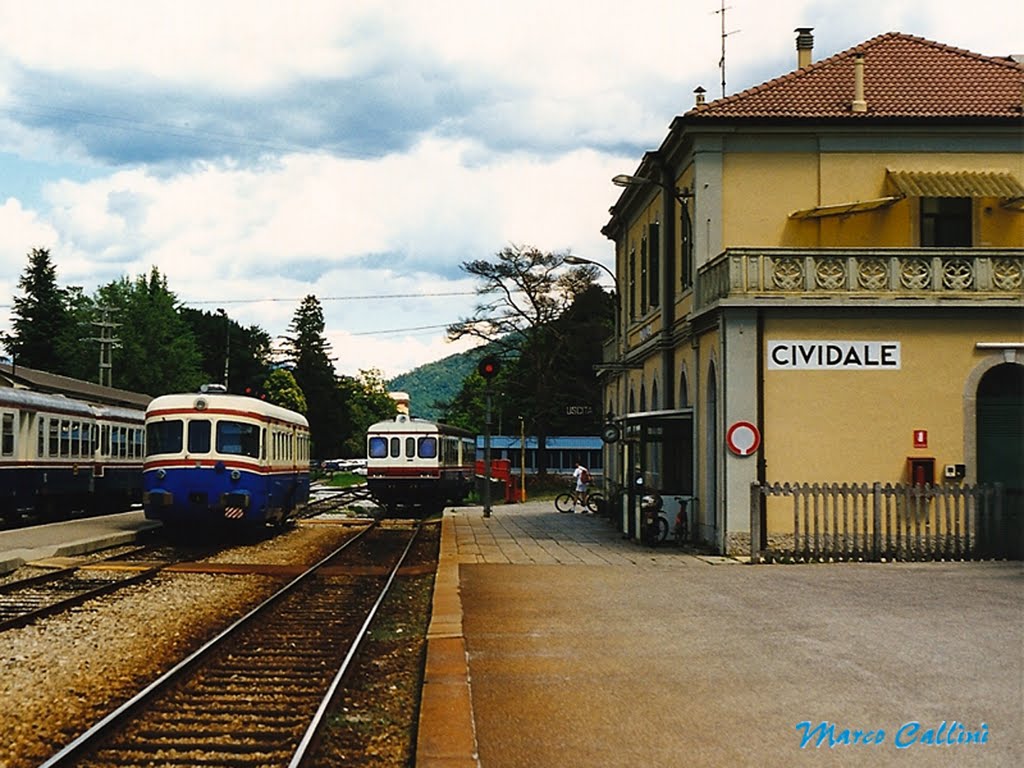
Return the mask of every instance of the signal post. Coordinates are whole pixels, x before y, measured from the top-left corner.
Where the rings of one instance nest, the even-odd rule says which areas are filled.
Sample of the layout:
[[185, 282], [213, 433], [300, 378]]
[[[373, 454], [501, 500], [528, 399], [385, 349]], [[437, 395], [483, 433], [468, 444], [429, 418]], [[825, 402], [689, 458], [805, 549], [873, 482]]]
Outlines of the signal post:
[[483, 517], [491, 517], [491, 446], [490, 442], [492, 421], [492, 397], [491, 382], [500, 370], [500, 362], [495, 356], [489, 355], [481, 360], [478, 365], [478, 372], [485, 382], [485, 420], [484, 443], [484, 477], [483, 500]]

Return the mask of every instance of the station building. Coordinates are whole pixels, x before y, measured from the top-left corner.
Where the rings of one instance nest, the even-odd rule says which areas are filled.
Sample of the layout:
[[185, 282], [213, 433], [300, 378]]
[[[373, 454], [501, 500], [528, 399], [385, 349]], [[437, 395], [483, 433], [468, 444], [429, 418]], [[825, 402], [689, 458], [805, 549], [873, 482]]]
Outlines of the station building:
[[[607, 412], [605, 474], [628, 489], [640, 482], [688, 502], [700, 539], [719, 552], [749, 552], [752, 483], [1004, 483], [1019, 516], [1024, 472], [1024, 69], [1018, 57], [982, 55], [902, 33], [885, 33], [840, 53], [815, 61], [811, 28], [797, 29], [795, 69], [754, 88], [710, 102], [699, 87], [693, 108], [673, 119], [662, 146], [644, 154], [635, 170], [612, 180], [623, 188], [602, 231], [614, 243], [618, 294], [616, 332], [606, 343], [601, 373], [604, 408]], [[621, 512], [622, 529], [635, 536], [638, 519], [635, 493], [626, 493]], [[768, 513], [767, 527], [786, 524]]]

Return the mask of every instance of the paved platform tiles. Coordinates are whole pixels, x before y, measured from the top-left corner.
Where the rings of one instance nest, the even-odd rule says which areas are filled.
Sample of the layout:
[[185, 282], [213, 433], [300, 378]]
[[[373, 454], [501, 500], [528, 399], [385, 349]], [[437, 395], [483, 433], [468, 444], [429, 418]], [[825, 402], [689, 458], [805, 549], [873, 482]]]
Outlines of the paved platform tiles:
[[[667, 547], [651, 550], [623, 539], [607, 520], [557, 514], [549, 504], [495, 506], [489, 519], [477, 507], [446, 512], [421, 714], [417, 766], [435, 768], [524, 768], [569, 765], [631, 768], [638, 765], [757, 766], [821, 765], [896, 766], [1024, 765], [1024, 708], [1019, 680], [1024, 679], [1024, 600], [1020, 588], [1024, 575], [1021, 563], [936, 563], [749, 566], [722, 558], [700, 557]], [[923, 729], [956, 722], [975, 730], [986, 724], [987, 745], [895, 748], [895, 734], [902, 724], [917, 721]], [[871, 746], [801, 747], [798, 722], [834, 723], [837, 735], [845, 729], [885, 730], [885, 741]]]
[[428, 635], [428, 653], [420, 720], [417, 765], [456, 768], [479, 766], [466, 645], [462, 627], [463, 613], [459, 579], [460, 565], [478, 564], [529, 565], [616, 565], [642, 568], [700, 566], [737, 563], [734, 559], [688, 553], [673, 547], [643, 548], [628, 540], [605, 518], [577, 513], [557, 513], [551, 501], [493, 506], [490, 516], [484, 517], [482, 507], [465, 507], [447, 510], [443, 521], [440, 559], [435, 588], [432, 619]]

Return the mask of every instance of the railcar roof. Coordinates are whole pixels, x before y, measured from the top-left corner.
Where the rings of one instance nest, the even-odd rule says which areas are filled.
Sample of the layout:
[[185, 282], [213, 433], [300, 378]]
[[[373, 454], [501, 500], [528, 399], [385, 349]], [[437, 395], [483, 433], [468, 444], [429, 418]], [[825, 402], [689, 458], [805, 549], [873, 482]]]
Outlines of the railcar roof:
[[219, 393], [200, 393], [180, 393], [163, 395], [153, 399], [147, 408], [147, 414], [157, 411], [172, 409], [195, 409], [195, 403], [199, 400], [204, 400], [206, 404], [205, 410], [227, 410], [246, 412], [308, 427], [308, 422], [305, 416], [286, 408], [251, 397]]
[[445, 434], [474, 438], [473, 433], [464, 429], [415, 417], [406, 416], [400, 414], [393, 419], [378, 422], [372, 425], [367, 429], [367, 433], [387, 434], [396, 433], [431, 433], [440, 431]]
[[15, 408], [28, 408], [45, 411], [52, 410], [71, 415], [79, 415], [91, 417], [95, 416], [94, 410], [97, 406], [92, 406], [88, 403], [61, 395], [47, 394], [24, 389], [0, 387], [0, 405]]

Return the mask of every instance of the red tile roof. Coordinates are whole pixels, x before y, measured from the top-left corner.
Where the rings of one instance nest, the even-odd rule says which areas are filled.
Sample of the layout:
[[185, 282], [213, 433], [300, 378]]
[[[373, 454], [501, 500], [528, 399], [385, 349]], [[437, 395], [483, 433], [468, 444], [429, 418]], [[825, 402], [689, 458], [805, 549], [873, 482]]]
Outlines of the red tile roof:
[[[906, 34], [892, 32], [878, 36], [847, 50], [742, 92], [696, 107], [684, 115], [688, 122], [699, 122], [702, 118], [863, 119], [880, 118], [1008, 118], [1021, 120], [1024, 94], [1024, 66], [1008, 58], [989, 57]], [[851, 112], [851, 103], [854, 97], [854, 57], [863, 53], [866, 112]]]

